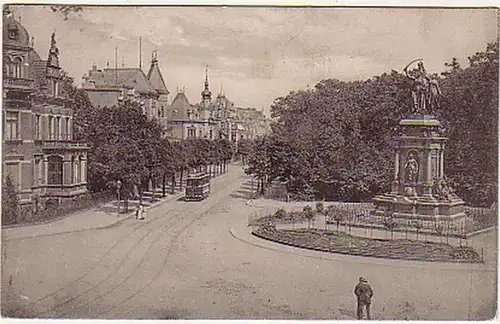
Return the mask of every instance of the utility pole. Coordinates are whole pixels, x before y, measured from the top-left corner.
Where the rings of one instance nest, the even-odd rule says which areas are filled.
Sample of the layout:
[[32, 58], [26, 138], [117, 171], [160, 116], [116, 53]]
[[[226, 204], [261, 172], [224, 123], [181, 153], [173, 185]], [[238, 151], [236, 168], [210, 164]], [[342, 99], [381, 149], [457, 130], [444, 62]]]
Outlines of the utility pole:
[[142, 69], [142, 36], [140, 36], [139, 39], [139, 69]]
[[118, 49], [119, 48], [115, 47], [115, 86], [117, 86], [118, 80]]

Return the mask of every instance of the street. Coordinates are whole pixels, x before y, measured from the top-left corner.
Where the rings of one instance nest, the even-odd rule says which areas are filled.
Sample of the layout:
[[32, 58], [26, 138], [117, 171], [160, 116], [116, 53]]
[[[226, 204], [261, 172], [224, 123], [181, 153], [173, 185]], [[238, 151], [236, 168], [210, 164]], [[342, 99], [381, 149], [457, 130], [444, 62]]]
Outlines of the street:
[[172, 319], [354, 319], [356, 305], [353, 290], [359, 276], [366, 276], [374, 290], [373, 319], [450, 320], [484, 319], [494, 317], [496, 309], [496, 271], [489, 265], [446, 264], [382, 260], [334, 255], [279, 246], [247, 235], [235, 238], [235, 227], [241, 235], [253, 207], [245, 206], [246, 198], [235, 193], [247, 179], [239, 165], [230, 165], [228, 173], [212, 181], [212, 196], [201, 202], [170, 201], [148, 211], [146, 220], [140, 222], [131, 217], [113, 226], [78, 232], [9, 240], [9, 233], [3, 235], [2, 266], [2, 315], [7, 316], [54, 318]]

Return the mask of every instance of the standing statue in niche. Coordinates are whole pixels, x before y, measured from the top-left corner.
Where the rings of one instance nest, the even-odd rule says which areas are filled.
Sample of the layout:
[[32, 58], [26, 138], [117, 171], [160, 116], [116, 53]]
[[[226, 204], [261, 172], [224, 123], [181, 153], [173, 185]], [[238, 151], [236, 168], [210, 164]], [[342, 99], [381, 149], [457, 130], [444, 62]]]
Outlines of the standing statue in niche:
[[418, 169], [418, 163], [416, 159], [415, 158], [414, 153], [410, 153], [410, 154], [406, 163], [404, 167], [406, 172], [406, 178], [408, 182], [412, 182], [413, 183], [417, 181]]
[[[412, 82], [413, 113], [420, 114], [430, 114], [437, 108], [439, 108], [439, 98], [443, 96], [439, 86], [437, 74], [429, 75], [426, 71], [423, 63], [421, 59], [416, 59], [409, 63], [403, 70], [407, 78], [409, 78]], [[411, 65], [418, 61], [417, 68], [410, 71], [408, 69]]]

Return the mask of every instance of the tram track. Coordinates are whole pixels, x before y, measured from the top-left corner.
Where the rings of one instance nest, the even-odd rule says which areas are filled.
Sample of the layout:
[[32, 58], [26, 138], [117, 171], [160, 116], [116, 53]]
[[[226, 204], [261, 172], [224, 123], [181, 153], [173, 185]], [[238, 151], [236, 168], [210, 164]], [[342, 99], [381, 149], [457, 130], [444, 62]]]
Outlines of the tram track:
[[[231, 183], [240, 182], [241, 176], [235, 178], [231, 177], [214, 184], [214, 187], [223, 188], [209, 198], [217, 198], [208, 206], [203, 204], [190, 213], [197, 216], [180, 228], [171, 240], [161, 240], [161, 236], [172, 230], [179, 222], [179, 217], [185, 213], [184, 205], [174, 201], [174, 206], [154, 217], [137, 227], [121, 236], [90, 269], [86, 271], [73, 281], [56, 291], [42, 297], [31, 303], [39, 308], [41, 302], [63, 300], [55, 304], [45, 305], [41, 310], [35, 311], [36, 317], [49, 317], [64, 318], [68, 316], [74, 317], [75, 313], [81, 313], [85, 317], [87, 307], [112, 294], [117, 294], [120, 287], [124, 286], [142, 268], [156, 242], [166, 242], [167, 252], [161, 262], [161, 266], [151, 280], [120, 302], [100, 313], [95, 311], [95, 307], [92, 307], [92, 317], [104, 314], [129, 300], [147, 288], [161, 273], [179, 235], [197, 220], [201, 218], [222, 202], [224, 198], [232, 189]], [[113, 263], [116, 258], [113, 251], [120, 253], [123, 249], [122, 245], [127, 239], [132, 245], [126, 251], [125, 255], [121, 254], [118, 264]], [[92, 276], [98, 276], [102, 273], [101, 268], [106, 269], [107, 275], [96, 283], [89, 285], [92, 280]], [[85, 287], [83, 291], [68, 298], [66, 296], [79, 287]], [[129, 274], [119, 280], [115, 280], [120, 274], [120, 269]], [[137, 254], [142, 255], [138, 263], [134, 264], [131, 260], [135, 259]], [[133, 240], [130, 236], [138, 233], [143, 233]], [[158, 225], [160, 221], [165, 224], [158, 229]], [[132, 264], [131, 269], [125, 269]], [[83, 297], [91, 295], [90, 299]], [[109, 268], [110, 263], [114, 266]]]

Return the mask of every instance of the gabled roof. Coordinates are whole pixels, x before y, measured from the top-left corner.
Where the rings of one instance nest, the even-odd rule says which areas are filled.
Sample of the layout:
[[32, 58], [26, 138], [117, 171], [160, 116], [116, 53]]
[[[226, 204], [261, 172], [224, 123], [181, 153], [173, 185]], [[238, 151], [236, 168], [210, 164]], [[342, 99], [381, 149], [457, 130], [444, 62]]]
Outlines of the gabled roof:
[[91, 71], [90, 81], [91, 80], [95, 82], [95, 88], [108, 88], [116, 86], [119, 87], [127, 87], [132, 88], [141, 93], [155, 93], [156, 90], [142, 70], [138, 68], [126, 68], [112, 69], [108, 68], [103, 70]]
[[191, 105], [188, 100], [186, 96], [183, 92], [179, 92], [174, 99], [171, 104], [169, 108], [169, 114], [168, 118], [172, 120], [188, 120], [188, 110], [191, 109]]
[[147, 75], [147, 77], [157, 92], [161, 94], [169, 94], [169, 92], [166, 86], [162, 75], [158, 65], [155, 61], [151, 65]]

